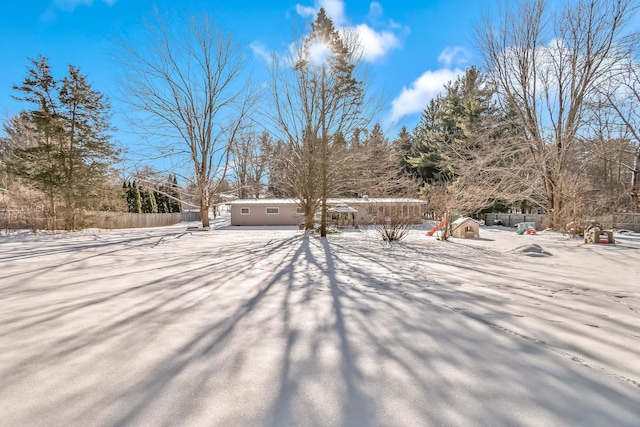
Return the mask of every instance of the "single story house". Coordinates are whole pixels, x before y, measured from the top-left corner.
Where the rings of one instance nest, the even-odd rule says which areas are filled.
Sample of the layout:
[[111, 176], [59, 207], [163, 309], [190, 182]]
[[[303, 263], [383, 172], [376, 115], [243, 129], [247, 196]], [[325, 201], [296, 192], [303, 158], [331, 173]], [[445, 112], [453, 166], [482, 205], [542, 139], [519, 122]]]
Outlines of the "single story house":
[[[328, 224], [342, 227], [365, 225], [400, 217], [418, 223], [422, 220], [426, 212], [426, 204], [424, 200], [409, 198], [332, 198], [327, 200]], [[230, 208], [232, 226], [246, 226], [299, 225], [303, 223], [303, 212], [296, 199], [268, 199], [238, 199], [227, 203]], [[319, 211], [316, 215], [317, 222], [320, 218]]]

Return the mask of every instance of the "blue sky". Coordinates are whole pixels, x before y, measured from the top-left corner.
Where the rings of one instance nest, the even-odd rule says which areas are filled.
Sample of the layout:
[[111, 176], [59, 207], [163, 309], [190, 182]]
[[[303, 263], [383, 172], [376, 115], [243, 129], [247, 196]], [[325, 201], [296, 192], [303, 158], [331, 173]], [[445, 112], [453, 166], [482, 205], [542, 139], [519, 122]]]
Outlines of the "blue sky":
[[400, 124], [405, 124], [411, 131], [425, 105], [442, 87], [445, 82], [452, 79], [467, 66], [478, 63], [473, 37], [474, 29], [486, 9], [496, 3], [489, 0], [381, 0], [375, 1], [349, 0], [235, 0], [231, 1], [197, 0], [32, 0], [21, 2], [11, 0], [3, 2], [3, 12], [0, 16], [0, 119], [17, 113], [23, 106], [11, 99], [12, 85], [22, 83], [29, 57], [45, 56], [49, 58], [55, 77], [63, 77], [68, 63], [79, 66], [96, 88], [111, 98], [115, 113], [114, 122], [121, 130], [115, 137], [127, 145], [133, 137], [127, 131], [122, 105], [117, 101], [118, 95], [115, 79], [119, 72], [114, 55], [114, 40], [118, 35], [135, 31], [140, 25], [142, 17], [151, 15], [154, 5], [170, 14], [193, 14], [207, 12], [224, 29], [231, 32], [246, 46], [253, 59], [252, 64], [256, 78], [266, 78], [265, 52], [285, 49], [292, 41], [292, 21], [305, 16], [310, 17], [323, 5], [338, 27], [354, 27], [360, 34], [372, 69], [373, 89], [384, 92], [389, 100], [380, 120], [387, 125], [390, 137], [394, 137]]

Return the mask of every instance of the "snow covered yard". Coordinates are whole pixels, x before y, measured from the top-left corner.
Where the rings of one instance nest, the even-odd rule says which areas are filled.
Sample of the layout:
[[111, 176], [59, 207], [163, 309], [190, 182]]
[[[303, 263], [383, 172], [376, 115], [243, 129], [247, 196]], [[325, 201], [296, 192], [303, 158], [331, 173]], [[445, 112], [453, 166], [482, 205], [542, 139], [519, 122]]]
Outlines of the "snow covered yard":
[[510, 228], [482, 227], [479, 239], [441, 242], [416, 229], [402, 243], [385, 248], [373, 231], [349, 231], [318, 240], [292, 228], [229, 227], [221, 219], [210, 232], [188, 232], [186, 224], [154, 229], [116, 230], [88, 230], [80, 233], [0, 235], [0, 424], [12, 426], [34, 425], [347, 426], [522, 425], [638, 426], [640, 410], [640, 235], [617, 235], [617, 245], [589, 245], [553, 232], [520, 237]]

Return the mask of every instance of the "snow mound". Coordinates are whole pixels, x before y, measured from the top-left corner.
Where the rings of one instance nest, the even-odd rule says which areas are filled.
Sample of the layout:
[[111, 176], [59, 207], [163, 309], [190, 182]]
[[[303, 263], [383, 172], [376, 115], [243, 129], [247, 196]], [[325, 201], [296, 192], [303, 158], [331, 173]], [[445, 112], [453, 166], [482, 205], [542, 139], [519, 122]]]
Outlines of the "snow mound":
[[552, 256], [552, 254], [541, 247], [537, 244], [531, 244], [527, 245], [521, 246], [513, 250], [513, 252], [529, 256]]

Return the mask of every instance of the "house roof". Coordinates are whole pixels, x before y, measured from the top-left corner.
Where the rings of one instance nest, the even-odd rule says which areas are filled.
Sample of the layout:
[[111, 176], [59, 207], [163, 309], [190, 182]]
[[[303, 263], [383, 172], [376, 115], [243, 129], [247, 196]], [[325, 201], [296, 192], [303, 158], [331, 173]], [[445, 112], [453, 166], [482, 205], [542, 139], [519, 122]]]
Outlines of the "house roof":
[[231, 205], [261, 205], [284, 204], [292, 204], [297, 205], [298, 201], [294, 199], [290, 199], [280, 198], [282, 199], [274, 198], [267, 199], [236, 199], [225, 203]]
[[452, 227], [452, 231], [453, 230], [468, 222], [472, 222], [477, 225], [479, 225], [478, 222], [473, 219], [469, 217], [461, 217], [451, 223]]
[[[388, 203], [417, 203], [422, 204], [426, 202], [423, 200], [412, 198], [328, 198], [327, 203], [332, 205], [343, 204], [365, 204]], [[263, 199], [237, 199], [226, 203], [230, 205], [258, 205], [281, 204], [291, 204], [298, 205], [298, 199], [274, 198], [265, 198]]]
[[347, 213], [358, 213], [357, 209], [355, 209], [349, 206], [345, 203], [338, 203], [333, 207], [328, 209], [328, 211], [332, 212]]
[[328, 203], [334, 204], [338, 203], [343, 202], [347, 204], [364, 204], [387, 203], [427, 203], [423, 200], [414, 198], [366, 198], [334, 198], [328, 199]]

